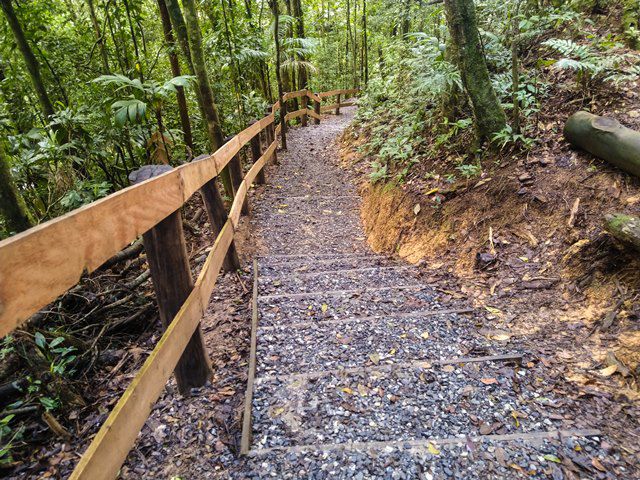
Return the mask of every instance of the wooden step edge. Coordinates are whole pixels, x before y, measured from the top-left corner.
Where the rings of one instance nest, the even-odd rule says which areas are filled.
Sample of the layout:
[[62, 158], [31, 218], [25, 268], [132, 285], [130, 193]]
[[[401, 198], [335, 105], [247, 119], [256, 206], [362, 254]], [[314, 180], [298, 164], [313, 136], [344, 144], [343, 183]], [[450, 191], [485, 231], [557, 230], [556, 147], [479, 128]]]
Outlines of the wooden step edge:
[[337, 296], [359, 294], [370, 292], [400, 290], [420, 290], [429, 289], [433, 290], [433, 288], [427, 285], [419, 284], [411, 284], [409, 285], [404, 285], [388, 287], [374, 287], [344, 290], [332, 290], [296, 293], [282, 294], [262, 295], [258, 296], [258, 300], [270, 300], [282, 298], [305, 298], [321, 296]]
[[429, 444], [436, 445], [463, 445], [470, 440], [474, 442], [501, 442], [553, 439], [561, 440], [571, 437], [593, 437], [602, 435], [600, 430], [594, 429], [576, 429], [572, 430], [554, 430], [535, 432], [508, 434], [481, 435], [440, 438], [430, 438], [415, 440], [402, 440], [336, 443], [314, 444], [254, 449], [249, 454], [256, 457], [273, 453], [281, 454], [311, 452], [327, 452], [336, 450], [351, 451], [362, 451], [379, 450], [391, 447], [402, 447], [406, 449], [419, 448], [428, 448]]
[[510, 361], [512, 360], [521, 361], [524, 356], [522, 353], [511, 353], [477, 357], [456, 357], [445, 359], [428, 359], [405, 362], [389, 363], [381, 365], [362, 366], [322, 370], [300, 373], [268, 375], [255, 378], [255, 383], [259, 384], [275, 380], [287, 382], [321, 378], [330, 375], [345, 375], [378, 372], [387, 372], [400, 369], [423, 368], [430, 368], [435, 365], [441, 366], [465, 363], [478, 363], [494, 361]]
[[250, 449], [252, 438], [252, 413], [253, 391], [256, 370], [256, 366], [258, 318], [258, 305], [257, 301], [258, 293], [258, 262], [254, 258], [253, 265], [254, 281], [253, 285], [251, 335], [247, 386], [245, 394], [245, 400], [240, 449], [241, 455], [247, 455]]
[[309, 272], [294, 273], [282, 275], [270, 275], [272, 276], [262, 275], [261, 278], [267, 279], [273, 281], [281, 280], [283, 282], [290, 278], [304, 278], [317, 276], [347, 273], [352, 273], [385, 270], [404, 270], [415, 269], [415, 267], [411, 265], [399, 265], [395, 266], [381, 266], [357, 268], [345, 269], [329, 270]]
[[267, 332], [282, 329], [289, 330], [299, 328], [306, 328], [314, 326], [320, 326], [336, 324], [381, 321], [396, 320], [445, 315], [474, 313], [476, 309], [468, 307], [464, 308], [439, 310], [432, 310], [392, 313], [381, 313], [373, 315], [363, 316], [354, 316], [343, 318], [334, 318], [325, 320], [313, 321], [307, 321], [292, 323], [282, 323], [275, 325], [260, 326], [258, 330]]

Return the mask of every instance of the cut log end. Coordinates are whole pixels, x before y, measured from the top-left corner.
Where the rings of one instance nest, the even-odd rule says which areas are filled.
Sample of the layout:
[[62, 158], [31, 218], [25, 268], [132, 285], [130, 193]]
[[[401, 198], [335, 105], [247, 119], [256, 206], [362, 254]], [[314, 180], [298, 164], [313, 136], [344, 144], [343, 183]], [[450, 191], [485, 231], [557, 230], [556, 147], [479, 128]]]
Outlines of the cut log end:
[[625, 244], [633, 247], [640, 252], [640, 218], [629, 215], [618, 213], [605, 215], [605, 229], [616, 239]]

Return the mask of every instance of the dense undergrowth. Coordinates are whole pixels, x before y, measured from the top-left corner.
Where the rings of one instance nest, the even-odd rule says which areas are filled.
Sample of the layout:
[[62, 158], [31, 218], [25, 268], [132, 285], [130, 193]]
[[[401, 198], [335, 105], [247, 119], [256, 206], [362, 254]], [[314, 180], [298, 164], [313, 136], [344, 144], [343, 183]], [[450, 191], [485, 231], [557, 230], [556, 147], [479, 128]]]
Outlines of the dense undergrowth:
[[[606, 234], [603, 224], [604, 214], [618, 211], [637, 216], [639, 210], [640, 184], [637, 179], [590, 155], [569, 146], [562, 133], [566, 119], [580, 109], [611, 116], [630, 128], [640, 128], [640, 100], [637, 93], [640, 55], [629, 47], [629, 35], [618, 29], [623, 5], [614, 3], [603, 9], [569, 5], [541, 10], [523, 6], [514, 23], [507, 10], [497, 17], [483, 16], [481, 35], [492, 82], [510, 122], [506, 128], [494, 135], [492, 143], [479, 144], [474, 133], [474, 119], [456, 68], [447, 61], [445, 32], [413, 35], [410, 41], [394, 44], [394, 63], [383, 70], [384, 76], [371, 82], [359, 105], [355, 123], [344, 137], [347, 149], [345, 163], [363, 177], [365, 201], [363, 217], [369, 243], [377, 251], [392, 253], [425, 266], [429, 274], [450, 279], [453, 291], [499, 318], [508, 335], [518, 336], [531, 345], [544, 345], [572, 364], [567, 375], [581, 388], [589, 384], [610, 392], [623, 402], [638, 398], [640, 291], [637, 253]], [[598, 371], [616, 361], [618, 374], [606, 379]], [[562, 332], [568, 329], [574, 334], [568, 342]]]
[[609, 30], [603, 19], [564, 7], [544, 9], [535, 14], [525, 10], [513, 18], [508, 13], [500, 17], [481, 15], [492, 8], [488, 4], [477, 15], [485, 19], [481, 36], [494, 88], [511, 122], [493, 137], [493, 145], [488, 150], [477, 144], [473, 134], [473, 119], [457, 69], [447, 57], [446, 28], [443, 24], [434, 33], [414, 33], [407, 39], [392, 44], [381, 75], [370, 82], [364, 96], [360, 99], [354, 127], [366, 135], [367, 140], [358, 151], [372, 160], [370, 176], [372, 183], [381, 181], [403, 183], [412, 179], [438, 178], [450, 183], [482, 176], [483, 171], [488, 172], [509, 153], [533, 150], [545, 142], [545, 125], [541, 123], [543, 105], [555, 106], [568, 98], [577, 107], [591, 108], [599, 94], [631, 86], [640, 73], [640, 55], [626, 47], [624, 35]]

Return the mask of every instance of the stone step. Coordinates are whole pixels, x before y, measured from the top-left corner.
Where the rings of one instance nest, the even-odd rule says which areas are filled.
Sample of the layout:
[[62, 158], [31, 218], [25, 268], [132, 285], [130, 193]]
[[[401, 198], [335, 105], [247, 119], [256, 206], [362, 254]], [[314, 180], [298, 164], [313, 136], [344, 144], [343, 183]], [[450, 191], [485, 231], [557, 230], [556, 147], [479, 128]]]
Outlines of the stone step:
[[[269, 329], [259, 329], [257, 349], [257, 376], [285, 375], [364, 366], [373, 367], [377, 364], [396, 364], [422, 360], [426, 361], [473, 355], [491, 355], [497, 353], [491, 343], [473, 331], [474, 321], [470, 316], [443, 313], [438, 315], [384, 316], [360, 318], [342, 321], [305, 324], [297, 328], [285, 326]], [[450, 343], [451, 338], [458, 339]]]
[[291, 259], [278, 262], [263, 262], [259, 261], [259, 274], [260, 278], [302, 274], [318, 272], [342, 270], [350, 270], [358, 268], [366, 268], [378, 266], [382, 267], [385, 266], [398, 265], [386, 257], [366, 254], [362, 256], [335, 257], [331, 258], [327, 257], [316, 259], [310, 261], [306, 259]]
[[256, 384], [254, 395], [253, 449], [334, 443], [394, 441], [398, 442], [465, 435], [475, 436], [488, 433], [505, 434], [536, 432], [552, 429], [581, 428], [580, 419], [572, 400], [558, 398], [538, 380], [536, 369], [495, 362], [415, 368], [399, 368], [394, 371], [346, 373], [307, 379], [274, 379]]
[[402, 287], [386, 287], [368, 290], [360, 289], [317, 292], [279, 296], [270, 296], [258, 298], [259, 320], [261, 326], [286, 325], [303, 322], [319, 322], [344, 319], [350, 317], [439, 310], [456, 306], [444, 305], [438, 301], [438, 294], [432, 288], [418, 284], [414, 286]]
[[280, 254], [303, 254], [310, 251], [322, 254], [334, 254], [338, 255], [347, 254], [365, 254], [369, 249], [363, 243], [364, 237], [360, 238], [354, 238], [350, 236], [346, 236], [320, 239], [316, 238], [306, 238], [298, 236], [294, 234], [285, 234], [277, 235], [275, 234], [263, 242], [265, 246], [271, 253]]
[[571, 465], [580, 465], [573, 478], [616, 478], [612, 471], [604, 475], [593, 466], [592, 459], [597, 458], [602, 463], [606, 464], [607, 453], [601, 446], [600, 432], [592, 429], [586, 430], [571, 429], [567, 430], [548, 430], [528, 434], [494, 435], [463, 437], [430, 438], [413, 441], [380, 442], [316, 445], [251, 451], [246, 463], [254, 473], [252, 477], [231, 476], [236, 479], [244, 478], [263, 479], [261, 478], [332, 480], [352, 479], [357, 480], [373, 479], [378, 480], [435, 480], [446, 479], [469, 480], [502, 480], [520, 478], [544, 480], [549, 478], [560, 479], [568, 478], [564, 473], [563, 465], [555, 463], [555, 459], [571, 459]]
[[395, 286], [414, 285], [419, 282], [418, 272], [413, 266], [388, 266], [384, 267], [373, 267], [304, 273], [279, 277], [259, 277], [259, 287], [258, 291], [260, 295], [269, 295], [295, 293], [303, 293], [327, 290], [346, 290], [358, 288], [372, 288], [388, 286]]

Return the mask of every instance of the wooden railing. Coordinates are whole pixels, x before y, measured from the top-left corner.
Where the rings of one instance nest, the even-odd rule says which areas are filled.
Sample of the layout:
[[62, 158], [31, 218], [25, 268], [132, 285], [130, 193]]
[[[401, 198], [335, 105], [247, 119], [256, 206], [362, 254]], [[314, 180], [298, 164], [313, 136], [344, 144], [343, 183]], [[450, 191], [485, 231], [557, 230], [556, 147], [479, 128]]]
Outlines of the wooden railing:
[[[195, 332], [199, 332], [199, 323], [207, 308], [227, 251], [232, 243], [249, 188], [256, 178], [264, 180], [262, 170], [275, 154], [278, 140], [274, 126], [275, 114], [281, 107], [277, 102], [269, 114], [235, 136], [210, 156], [167, 171], [67, 214], [0, 242], [0, 336], [6, 335], [25, 322], [34, 314], [77, 283], [83, 274], [90, 273], [143, 234], [149, 262], [153, 268], [151, 250], [160, 248], [155, 258], [162, 260], [172, 252], [161, 251], [162, 244], [151, 244], [163, 235], [179, 235], [183, 244], [180, 209], [193, 194], [213, 181], [246, 144], [252, 142], [253, 164], [238, 186], [226, 221], [221, 229], [198, 277], [192, 286], [189, 272], [186, 298], [175, 315], [171, 314], [163, 335], [88, 447], [70, 478], [91, 480], [115, 478], [168, 379], [180, 361]], [[286, 114], [285, 121], [300, 117], [304, 126], [308, 115], [319, 123], [322, 99], [332, 96], [338, 96], [337, 104], [325, 107], [324, 111], [332, 109], [339, 113], [341, 95], [355, 94], [358, 90], [337, 90], [316, 94], [303, 90], [284, 94], [283, 102], [302, 97], [303, 108]], [[256, 137], [264, 130], [268, 145], [263, 153]], [[156, 291], [164, 279], [151, 268]], [[307, 100], [314, 101], [314, 110], [307, 108]], [[162, 317], [161, 292], [157, 292]]]

